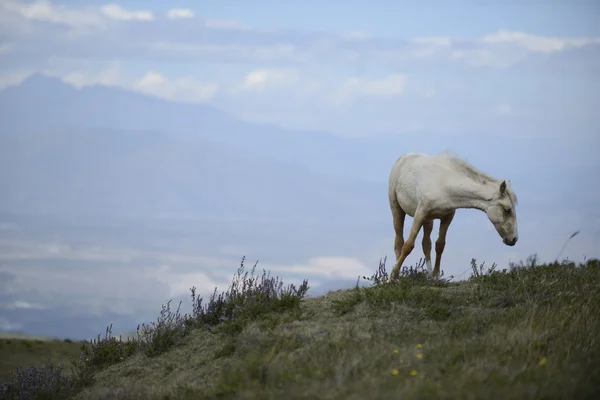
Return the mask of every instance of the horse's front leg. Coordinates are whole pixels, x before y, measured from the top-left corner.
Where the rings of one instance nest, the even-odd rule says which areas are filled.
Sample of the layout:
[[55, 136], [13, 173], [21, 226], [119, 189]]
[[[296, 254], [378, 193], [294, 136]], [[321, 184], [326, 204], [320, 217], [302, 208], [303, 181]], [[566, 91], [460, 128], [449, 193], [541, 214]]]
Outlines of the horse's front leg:
[[455, 210], [449, 214], [441, 218], [440, 221], [439, 235], [436, 244], [436, 256], [435, 265], [433, 271], [433, 277], [439, 277], [440, 271], [441, 258], [445, 247], [447, 231], [455, 215]]

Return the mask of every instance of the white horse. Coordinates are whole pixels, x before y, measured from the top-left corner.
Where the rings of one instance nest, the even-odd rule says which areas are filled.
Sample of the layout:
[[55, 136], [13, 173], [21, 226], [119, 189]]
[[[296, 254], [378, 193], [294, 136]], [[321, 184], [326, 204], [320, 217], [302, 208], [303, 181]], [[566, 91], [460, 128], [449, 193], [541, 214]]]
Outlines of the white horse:
[[[408, 153], [398, 158], [391, 170], [389, 181], [389, 198], [395, 233], [394, 249], [396, 257], [396, 263], [389, 277], [390, 281], [397, 276], [404, 261], [414, 248], [417, 235], [422, 226], [424, 232], [422, 245], [428, 272], [432, 274], [431, 261], [431, 235], [434, 219], [440, 219], [439, 236], [435, 244], [436, 257], [433, 275], [439, 278], [441, 257], [445, 246], [447, 231], [454, 217], [456, 209], [461, 208], [477, 209], [485, 212], [506, 245], [514, 246], [518, 239], [517, 220], [515, 208], [517, 199], [510, 186], [510, 181], [495, 179], [466, 162], [446, 153], [431, 155], [419, 153]], [[404, 242], [403, 231], [406, 213], [414, 219], [408, 238]]]

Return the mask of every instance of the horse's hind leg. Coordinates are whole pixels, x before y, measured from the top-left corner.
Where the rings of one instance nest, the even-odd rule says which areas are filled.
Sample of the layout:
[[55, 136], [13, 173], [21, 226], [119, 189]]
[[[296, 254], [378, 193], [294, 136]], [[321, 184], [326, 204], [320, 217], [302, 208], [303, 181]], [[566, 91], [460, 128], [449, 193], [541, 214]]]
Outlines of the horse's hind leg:
[[435, 265], [433, 271], [433, 277], [439, 277], [440, 269], [441, 257], [445, 247], [447, 231], [455, 215], [455, 210], [449, 214], [441, 218], [440, 221], [439, 236], [436, 242], [436, 256]]
[[432, 246], [431, 235], [433, 228], [433, 220], [429, 220], [423, 224], [423, 233], [422, 246], [426, 264], [427, 269], [429, 276], [432, 272], [431, 255]]
[[395, 232], [394, 251], [395, 251], [396, 261], [397, 262], [401, 255], [402, 248], [404, 244], [404, 240], [403, 233], [404, 225], [406, 214], [394, 198], [390, 203], [391, 208], [393, 217], [393, 224]]

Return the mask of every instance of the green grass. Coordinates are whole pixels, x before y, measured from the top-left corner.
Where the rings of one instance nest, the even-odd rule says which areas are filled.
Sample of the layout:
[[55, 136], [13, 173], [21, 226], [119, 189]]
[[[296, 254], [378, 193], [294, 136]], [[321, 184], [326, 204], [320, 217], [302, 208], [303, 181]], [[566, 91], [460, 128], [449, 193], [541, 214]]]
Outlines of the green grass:
[[467, 281], [431, 280], [419, 269], [405, 270], [401, 279], [389, 284], [379, 282], [386, 273], [384, 264], [371, 278], [374, 286], [332, 292], [317, 298], [303, 298], [307, 287], [282, 289], [282, 285], [264, 274], [261, 279], [240, 271], [228, 291], [218, 296], [214, 294], [206, 305], [192, 293], [194, 312], [186, 317], [164, 308], [160, 318], [134, 341], [135, 348], [118, 344], [109, 334], [87, 347], [87, 353], [78, 361], [80, 386], [74, 397], [80, 399], [345, 399], [600, 399], [600, 266], [596, 260], [577, 265], [570, 263], [537, 265], [535, 258], [524, 264], [499, 272], [495, 266], [487, 270], [473, 261], [473, 274]]
[[50, 361], [56, 363], [69, 358], [69, 354], [78, 353], [81, 345], [80, 343], [67, 340], [48, 340], [20, 338], [6, 338], [0, 338], [0, 381], [7, 380], [17, 367], [27, 367], [31, 365], [41, 366]]

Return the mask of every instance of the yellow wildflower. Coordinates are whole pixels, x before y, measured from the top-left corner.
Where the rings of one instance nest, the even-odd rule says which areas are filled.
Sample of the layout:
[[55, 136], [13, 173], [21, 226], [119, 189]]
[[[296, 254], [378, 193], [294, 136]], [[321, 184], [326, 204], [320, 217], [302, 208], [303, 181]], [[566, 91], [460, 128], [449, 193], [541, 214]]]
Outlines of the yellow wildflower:
[[423, 354], [421, 353], [419, 353], [415, 356], [419, 359], [422, 359], [423, 358]]
[[397, 354], [398, 352], [399, 354], [399, 350], [398, 349], [394, 349], [394, 351], [393, 352]]
[[417, 344], [416, 348], [417, 347], [419, 349], [421, 349], [423, 347], [422, 344]]
[[396, 369], [392, 369], [392, 375], [394, 375], [394, 376], [399, 374], [399, 371]]
[[542, 366], [546, 365], [547, 364], [547, 360], [546, 358], [542, 358], [539, 362], [539, 365]]
[[413, 370], [410, 371], [410, 375], [412, 376], [416, 376], [417, 375], [417, 371], [413, 369]]

